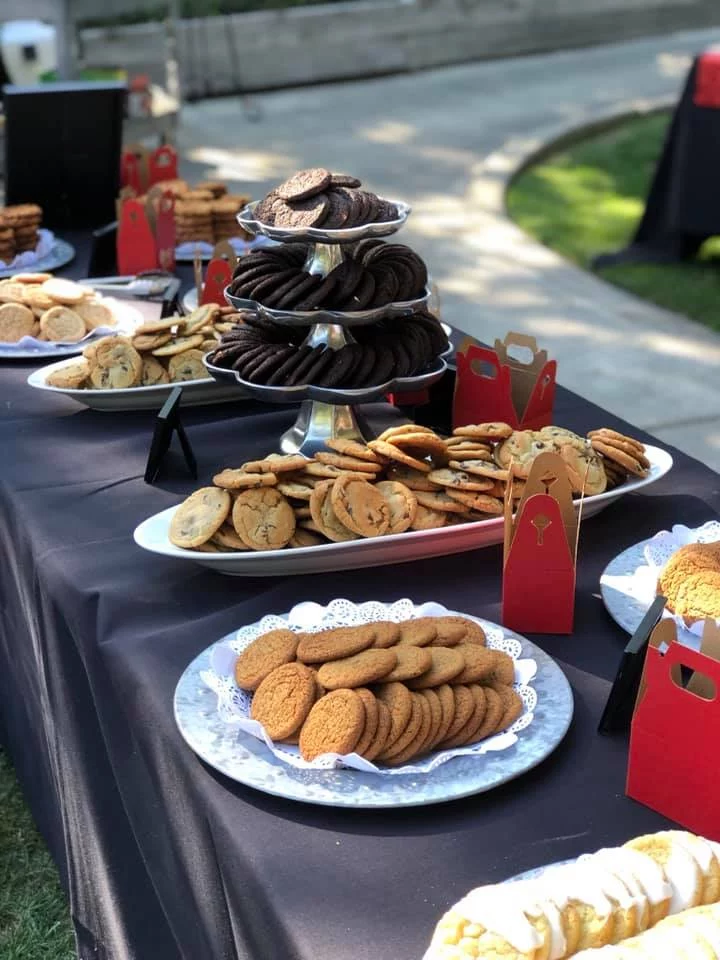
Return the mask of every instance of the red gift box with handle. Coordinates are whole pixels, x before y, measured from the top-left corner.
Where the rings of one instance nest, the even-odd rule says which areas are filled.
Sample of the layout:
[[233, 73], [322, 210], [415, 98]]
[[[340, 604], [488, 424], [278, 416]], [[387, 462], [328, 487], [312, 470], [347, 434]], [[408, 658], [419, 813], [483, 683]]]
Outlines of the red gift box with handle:
[[716, 109], [720, 108], [720, 52], [707, 52], [699, 57], [697, 63], [693, 101], [696, 106]]

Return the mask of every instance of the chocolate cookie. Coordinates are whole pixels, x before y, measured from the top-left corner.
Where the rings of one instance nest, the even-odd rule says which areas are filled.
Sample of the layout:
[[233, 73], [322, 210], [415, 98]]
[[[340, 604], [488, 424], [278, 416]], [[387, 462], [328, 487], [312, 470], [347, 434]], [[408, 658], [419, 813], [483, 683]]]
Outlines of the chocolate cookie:
[[355, 355], [355, 351], [349, 348], [354, 345], [347, 344], [339, 349], [334, 351], [329, 363], [319, 376], [315, 379], [314, 383], [318, 386], [329, 388], [335, 387], [341, 385], [347, 376], [352, 367]]
[[256, 366], [249, 375], [244, 378], [250, 382], [259, 384], [266, 383], [268, 379], [287, 359], [296, 355], [297, 349], [293, 346], [289, 346], [282, 348], [276, 348], [276, 351], [263, 359], [263, 362]]
[[276, 226], [295, 227], [318, 227], [322, 225], [330, 208], [330, 203], [327, 194], [320, 193], [307, 199], [296, 201], [291, 204], [281, 200], [276, 200], [273, 206], [274, 214], [274, 222]]
[[361, 181], [357, 178], [350, 175], [333, 173], [331, 176], [331, 182], [332, 186], [340, 186], [354, 188], [359, 188], [361, 185]]
[[274, 190], [275, 195], [283, 200], [296, 202], [313, 197], [321, 193], [331, 184], [332, 177], [331, 172], [323, 168], [312, 168], [297, 172], [291, 177]]
[[327, 194], [328, 204], [327, 214], [324, 221], [323, 225], [325, 229], [339, 229], [346, 225], [350, 214], [351, 205], [347, 197], [339, 191], [333, 190]]

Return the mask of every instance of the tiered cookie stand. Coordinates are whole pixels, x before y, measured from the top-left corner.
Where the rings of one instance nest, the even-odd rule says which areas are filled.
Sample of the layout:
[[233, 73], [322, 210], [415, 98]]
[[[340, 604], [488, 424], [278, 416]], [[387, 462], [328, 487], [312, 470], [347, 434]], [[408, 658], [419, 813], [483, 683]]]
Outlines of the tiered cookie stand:
[[[427, 371], [416, 376], [395, 379], [373, 387], [354, 389], [331, 388], [309, 385], [287, 387], [262, 385], [243, 380], [236, 371], [207, 364], [209, 371], [217, 380], [231, 380], [240, 384], [247, 394], [266, 402], [284, 404], [301, 401], [300, 412], [296, 422], [281, 438], [281, 450], [287, 453], [299, 452], [309, 457], [324, 448], [325, 440], [332, 438], [371, 439], [372, 435], [356, 406], [380, 400], [387, 395], [425, 389], [441, 378], [446, 368], [444, 360], [439, 356]], [[397, 220], [373, 223], [345, 229], [291, 228], [268, 226], [254, 219], [255, 203], [251, 203], [237, 215], [242, 228], [255, 235], [260, 234], [278, 242], [304, 242], [309, 244], [309, 253], [304, 269], [311, 274], [324, 277], [344, 260], [343, 245], [371, 237], [379, 237], [395, 234], [405, 223], [411, 210], [407, 204], [395, 202], [399, 215]], [[260, 316], [280, 325], [312, 327], [304, 343], [313, 347], [323, 343], [336, 350], [353, 341], [352, 327], [375, 323], [385, 318], [408, 316], [428, 302], [431, 293], [427, 289], [421, 298], [372, 309], [352, 312], [317, 310], [307, 312], [270, 309], [256, 302], [235, 297], [226, 290], [226, 300], [237, 309], [251, 309]]]

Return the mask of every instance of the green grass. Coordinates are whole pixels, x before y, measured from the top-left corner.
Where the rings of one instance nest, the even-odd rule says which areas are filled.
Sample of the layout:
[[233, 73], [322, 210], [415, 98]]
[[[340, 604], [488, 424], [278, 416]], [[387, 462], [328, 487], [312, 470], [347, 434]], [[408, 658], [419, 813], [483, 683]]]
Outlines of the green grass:
[[60, 886], [57, 871], [27, 809], [8, 758], [0, 750], [0, 959], [5, 960], [73, 960], [75, 953], [67, 902]]
[[[628, 120], [609, 131], [594, 135], [546, 158], [520, 175], [510, 186], [507, 201], [509, 215], [527, 232], [568, 259], [588, 269], [594, 255], [620, 249], [630, 241], [644, 209], [644, 203], [670, 120], [669, 114], [664, 113]], [[720, 238], [713, 238], [704, 245], [697, 262], [682, 264], [640, 264], [612, 266], [598, 272], [604, 279], [658, 305], [684, 315], [720, 331], [720, 267], [708, 261], [720, 253]]]

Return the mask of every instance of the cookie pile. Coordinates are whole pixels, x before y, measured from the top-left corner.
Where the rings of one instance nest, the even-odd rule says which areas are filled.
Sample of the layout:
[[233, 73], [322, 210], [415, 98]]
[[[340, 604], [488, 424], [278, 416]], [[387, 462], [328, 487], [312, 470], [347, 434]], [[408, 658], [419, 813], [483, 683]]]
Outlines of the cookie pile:
[[392, 221], [398, 219], [398, 210], [394, 204], [360, 188], [361, 180], [349, 175], [332, 173], [327, 169], [319, 167], [300, 171], [272, 190], [257, 205], [254, 212], [255, 219], [264, 224], [281, 227], [337, 229], [354, 227], [370, 223]]
[[[390, 428], [368, 444], [333, 438], [310, 460], [300, 455], [271, 454], [265, 458], [222, 471], [213, 478], [214, 485], [195, 492], [175, 511], [168, 539], [178, 547], [210, 553], [307, 547], [486, 520], [502, 516], [510, 473], [503, 463], [502, 449], [519, 434], [502, 422], [459, 427], [450, 438], [442, 438], [427, 427], [411, 424]], [[604, 485], [596, 479], [593, 457], [597, 456], [599, 471], [609, 462], [594, 453], [586, 440], [562, 428], [547, 428], [562, 436], [570, 480], [580, 493], [585, 475], [592, 476], [596, 488]], [[513, 463], [522, 476], [513, 478], [510, 494], [515, 502], [521, 498], [532, 458], [550, 447], [543, 440], [543, 447], [526, 453], [522, 463]]]
[[11, 262], [17, 254], [35, 250], [38, 242], [38, 229], [42, 221], [43, 210], [39, 205], [30, 203], [7, 206], [0, 209], [0, 259], [6, 263]]
[[601, 455], [608, 480], [608, 488], [612, 489], [622, 483], [631, 475], [641, 478], [647, 478], [651, 462], [646, 458], [644, 445], [638, 440], [625, 436], [618, 432], [609, 428], [601, 428], [589, 432], [588, 435], [592, 448]]
[[273, 741], [298, 744], [303, 758], [310, 761], [326, 753], [357, 754], [370, 761], [395, 767], [434, 751], [473, 744], [509, 727], [523, 711], [522, 700], [513, 688], [515, 663], [505, 652], [487, 649], [484, 630], [475, 622], [459, 616], [422, 617], [398, 623], [382, 621], [366, 625], [330, 629], [315, 633], [299, 633], [279, 628], [257, 638], [237, 657], [234, 676], [239, 687], [254, 692], [250, 716], [259, 722]]
[[410, 248], [401, 244], [390, 244], [374, 237], [360, 242], [347, 251], [348, 257], [324, 278], [307, 273], [303, 270], [309, 248], [303, 244], [291, 244], [255, 252], [241, 258], [236, 267], [229, 289], [233, 295], [258, 302], [270, 308], [304, 311], [323, 309], [346, 311], [361, 310], [384, 306], [390, 303], [412, 300], [424, 295], [427, 282], [427, 269], [422, 259]]
[[235, 215], [248, 203], [250, 198], [246, 195], [228, 193], [226, 184], [218, 180], [203, 181], [192, 187], [183, 178], [158, 182], [155, 186], [160, 187], [163, 191], [171, 193], [175, 199], [175, 213], [176, 241], [178, 245], [188, 242], [202, 242], [214, 245], [221, 241], [233, 238], [249, 239], [250, 235], [239, 226]]
[[308, 385], [328, 388], [355, 389], [385, 384], [396, 378], [413, 376], [424, 372], [448, 346], [448, 341], [440, 323], [432, 314], [422, 310], [396, 320], [390, 319], [353, 330], [357, 342], [347, 344], [336, 350], [323, 343], [312, 347], [302, 343], [310, 329], [276, 324], [256, 316], [250, 311], [239, 311], [240, 322], [237, 327], [223, 335], [221, 342], [208, 359], [213, 365], [234, 370], [247, 382], [282, 387]]
[[75, 343], [81, 340], [98, 327], [112, 327], [116, 325], [116, 320], [111, 310], [91, 288], [63, 279], [55, 278], [45, 273], [19, 273], [9, 279], [0, 281], [0, 342], [17, 342], [26, 336], [45, 341]]
[[65, 389], [124, 389], [133, 387], [150, 386], [210, 378], [202, 359], [208, 350], [216, 346], [223, 330], [233, 325], [233, 315], [229, 307], [222, 308], [216, 305], [203, 305], [184, 318], [176, 316], [145, 324], [137, 328], [132, 337], [120, 336], [105, 337], [90, 343], [83, 351], [83, 355], [48, 375], [46, 381], [48, 385]]

